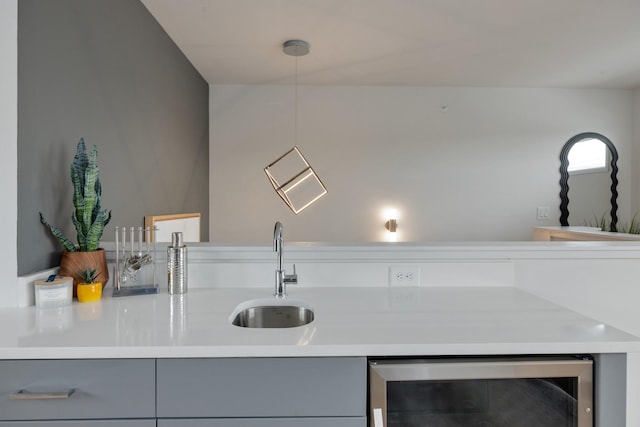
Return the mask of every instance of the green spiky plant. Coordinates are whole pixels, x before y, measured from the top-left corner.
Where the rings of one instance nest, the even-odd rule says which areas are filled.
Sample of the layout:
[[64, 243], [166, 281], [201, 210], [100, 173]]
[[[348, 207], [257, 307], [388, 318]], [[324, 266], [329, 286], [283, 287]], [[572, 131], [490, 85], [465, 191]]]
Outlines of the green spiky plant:
[[71, 217], [76, 229], [78, 242], [77, 246], [56, 227], [48, 223], [40, 211], [40, 222], [48, 227], [52, 234], [63, 246], [68, 252], [88, 252], [97, 250], [105, 228], [111, 218], [111, 211], [101, 209], [101, 186], [99, 178], [99, 170], [96, 162], [97, 154], [97, 148], [94, 144], [88, 157], [84, 140], [82, 137], [77, 145], [76, 153], [70, 169], [74, 191], [73, 200], [75, 209]]
[[84, 281], [84, 283], [89, 284], [93, 284], [96, 280], [99, 274], [98, 270], [96, 269], [92, 269], [88, 267], [87, 266], [84, 270], [80, 270], [78, 274]]
[[640, 220], [637, 219], [639, 212], [636, 212], [633, 216], [627, 232], [631, 234], [640, 234]]

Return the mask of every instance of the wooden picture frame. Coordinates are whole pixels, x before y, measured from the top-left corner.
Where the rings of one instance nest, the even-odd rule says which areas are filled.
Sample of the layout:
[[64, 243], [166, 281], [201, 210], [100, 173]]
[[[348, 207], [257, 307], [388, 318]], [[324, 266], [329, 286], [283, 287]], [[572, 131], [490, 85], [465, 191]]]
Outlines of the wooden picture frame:
[[152, 241], [161, 242], [171, 242], [171, 234], [174, 232], [183, 232], [183, 242], [200, 242], [200, 225], [201, 213], [184, 213], [182, 214], [175, 214], [144, 216], [144, 227], [154, 227], [155, 231], [152, 235]]

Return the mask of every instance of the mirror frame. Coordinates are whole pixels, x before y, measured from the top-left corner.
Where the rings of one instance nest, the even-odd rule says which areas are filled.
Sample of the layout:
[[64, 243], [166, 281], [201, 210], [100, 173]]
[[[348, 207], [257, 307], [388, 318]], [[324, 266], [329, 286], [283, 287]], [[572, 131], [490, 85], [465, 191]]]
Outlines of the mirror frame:
[[618, 154], [616, 149], [612, 142], [605, 136], [594, 132], [584, 132], [576, 135], [567, 141], [563, 147], [560, 154], [560, 188], [561, 186], [560, 197], [561, 200], [560, 209], [561, 214], [559, 223], [563, 226], [568, 226], [569, 209], [568, 211], [569, 198], [568, 196], [569, 186], [568, 184], [569, 176], [568, 168], [569, 164], [568, 155], [571, 148], [577, 143], [585, 139], [598, 139], [606, 145], [611, 155], [610, 168], [611, 166], [611, 200], [611, 209], [610, 213], [611, 219], [610, 231], [617, 232], [617, 223], [618, 219], [617, 214], [618, 207], [617, 200], [618, 194], [617, 187], [618, 181], [617, 177], [618, 169], [617, 164], [618, 158]]

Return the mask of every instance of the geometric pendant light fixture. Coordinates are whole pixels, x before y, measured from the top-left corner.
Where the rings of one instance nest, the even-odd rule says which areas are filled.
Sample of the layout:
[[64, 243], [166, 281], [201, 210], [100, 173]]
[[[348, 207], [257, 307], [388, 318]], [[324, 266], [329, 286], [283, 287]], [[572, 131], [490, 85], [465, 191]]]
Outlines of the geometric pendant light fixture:
[[[264, 168], [266, 174], [275, 191], [290, 209], [297, 214], [326, 194], [327, 190], [320, 178], [297, 146], [295, 146], [283, 154]], [[288, 40], [283, 45], [283, 50], [285, 54], [296, 57], [295, 66], [294, 136], [297, 143], [297, 98], [298, 80], [297, 57], [309, 54], [309, 44], [302, 40]]]

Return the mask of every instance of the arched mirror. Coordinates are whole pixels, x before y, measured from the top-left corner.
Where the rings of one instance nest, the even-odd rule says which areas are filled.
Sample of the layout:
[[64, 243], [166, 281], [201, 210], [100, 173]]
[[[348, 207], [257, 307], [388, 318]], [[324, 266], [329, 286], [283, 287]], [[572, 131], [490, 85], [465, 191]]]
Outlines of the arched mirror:
[[560, 222], [563, 226], [569, 226], [569, 191], [571, 187], [571, 199], [572, 225], [581, 225], [590, 224], [600, 226], [606, 223], [608, 231], [617, 231], [617, 199], [618, 169], [617, 165], [618, 155], [616, 148], [610, 140], [601, 134], [590, 132], [576, 135], [566, 142], [561, 151], [560, 158], [560, 197], [561, 201], [560, 208], [561, 213]]

